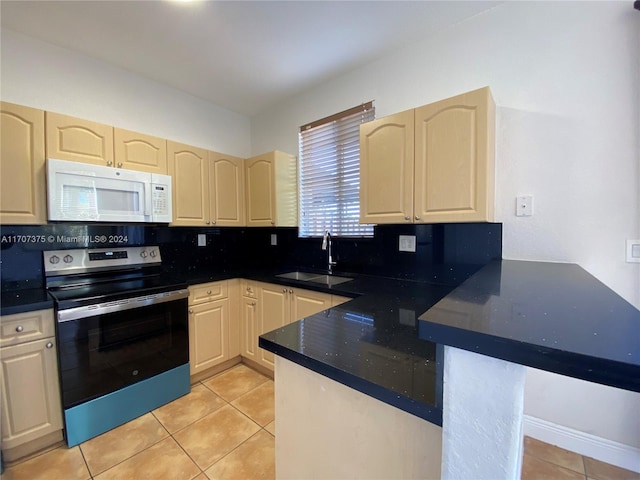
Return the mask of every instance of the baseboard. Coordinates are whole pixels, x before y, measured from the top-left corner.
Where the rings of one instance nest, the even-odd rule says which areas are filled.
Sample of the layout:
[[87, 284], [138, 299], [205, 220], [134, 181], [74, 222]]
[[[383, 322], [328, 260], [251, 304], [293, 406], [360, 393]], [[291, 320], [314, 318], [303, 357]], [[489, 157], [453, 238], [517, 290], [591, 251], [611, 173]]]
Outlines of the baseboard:
[[640, 473], [640, 448], [633, 447], [559, 425], [534, 417], [524, 415], [523, 420], [524, 434], [539, 440], [580, 454], [589, 457], [629, 470]]

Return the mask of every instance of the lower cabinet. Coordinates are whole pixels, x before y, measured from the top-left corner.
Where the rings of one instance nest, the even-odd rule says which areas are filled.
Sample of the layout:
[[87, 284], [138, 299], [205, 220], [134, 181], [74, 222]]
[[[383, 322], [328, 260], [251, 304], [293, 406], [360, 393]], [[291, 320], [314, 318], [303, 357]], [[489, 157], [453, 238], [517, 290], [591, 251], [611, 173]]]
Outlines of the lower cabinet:
[[274, 358], [272, 353], [258, 347], [258, 337], [262, 334], [303, 318], [325, 310], [332, 306], [332, 295], [304, 289], [287, 287], [280, 285], [243, 280], [242, 293], [241, 352], [242, 356], [255, 362], [268, 370], [273, 371], [274, 367]]
[[236, 320], [238, 303], [236, 298], [238, 289], [237, 280], [230, 280], [196, 285], [189, 287], [189, 340], [190, 372], [192, 376], [200, 373], [218, 365], [239, 355], [239, 328]]
[[43, 310], [1, 317], [0, 380], [2, 398], [2, 425], [1, 429], [3, 458], [8, 461], [12, 461], [46, 447], [62, 439], [63, 420], [59, 386], [53, 310]]

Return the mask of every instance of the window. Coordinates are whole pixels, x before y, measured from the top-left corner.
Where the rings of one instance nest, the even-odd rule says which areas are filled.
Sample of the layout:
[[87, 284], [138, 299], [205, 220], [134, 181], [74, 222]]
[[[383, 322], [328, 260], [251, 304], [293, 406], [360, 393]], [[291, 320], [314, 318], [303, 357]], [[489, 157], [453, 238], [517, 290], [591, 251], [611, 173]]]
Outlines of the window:
[[299, 213], [299, 237], [322, 236], [327, 229], [335, 236], [373, 236], [373, 225], [359, 225], [359, 190], [360, 186], [359, 163], [359, 128], [360, 124], [374, 119], [375, 109], [372, 102], [370, 102], [301, 127], [299, 135], [300, 180], [299, 191], [300, 204]]

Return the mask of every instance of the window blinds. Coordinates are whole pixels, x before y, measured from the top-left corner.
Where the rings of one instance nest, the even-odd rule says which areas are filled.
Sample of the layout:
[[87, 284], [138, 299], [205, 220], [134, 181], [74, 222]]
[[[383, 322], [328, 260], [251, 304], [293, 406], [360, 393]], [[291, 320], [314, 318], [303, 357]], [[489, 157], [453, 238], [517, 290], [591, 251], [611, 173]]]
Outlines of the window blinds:
[[359, 125], [375, 118], [374, 102], [370, 102], [301, 127], [299, 135], [300, 180], [299, 189], [300, 206], [299, 213], [299, 237], [322, 236], [327, 229], [335, 236], [373, 236], [373, 225], [359, 225]]

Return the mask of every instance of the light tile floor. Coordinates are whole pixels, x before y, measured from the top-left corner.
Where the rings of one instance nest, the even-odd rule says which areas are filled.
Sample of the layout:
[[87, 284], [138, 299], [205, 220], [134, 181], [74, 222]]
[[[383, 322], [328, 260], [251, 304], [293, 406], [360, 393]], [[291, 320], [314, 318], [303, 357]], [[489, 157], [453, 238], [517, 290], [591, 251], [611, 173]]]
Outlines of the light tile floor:
[[194, 385], [189, 394], [110, 431], [72, 448], [62, 446], [7, 467], [0, 480], [78, 480], [147, 479], [188, 480], [275, 479], [274, 399], [273, 380], [243, 365], [238, 365], [224, 372]]
[[[275, 479], [274, 395], [273, 380], [243, 365], [238, 365], [220, 374], [193, 385], [191, 393], [139, 418], [73, 448], [62, 446], [6, 468], [0, 480], [70, 480], [153, 479], [184, 480]], [[522, 480], [564, 479], [571, 480], [640, 480], [640, 474], [621, 469], [533, 439], [525, 436]]]

